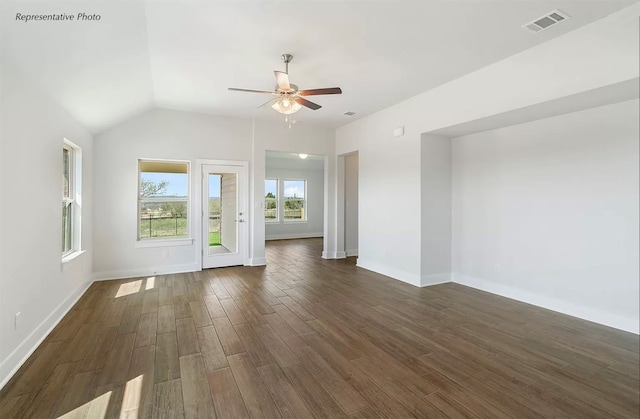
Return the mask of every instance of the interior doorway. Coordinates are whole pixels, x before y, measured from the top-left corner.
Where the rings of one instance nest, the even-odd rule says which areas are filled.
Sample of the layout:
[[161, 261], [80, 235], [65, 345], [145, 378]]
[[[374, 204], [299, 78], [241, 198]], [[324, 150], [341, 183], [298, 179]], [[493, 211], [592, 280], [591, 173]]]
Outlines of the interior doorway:
[[358, 169], [359, 157], [357, 152], [344, 156], [344, 230], [345, 252], [346, 257], [354, 256], [358, 256]]
[[326, 201], [326, 156], [300, 153], [272, 151], [267, 151], [265, 158], [265, 179], [264, 200], [265, 240], [295, 239], [324, 237], [325, 227]]

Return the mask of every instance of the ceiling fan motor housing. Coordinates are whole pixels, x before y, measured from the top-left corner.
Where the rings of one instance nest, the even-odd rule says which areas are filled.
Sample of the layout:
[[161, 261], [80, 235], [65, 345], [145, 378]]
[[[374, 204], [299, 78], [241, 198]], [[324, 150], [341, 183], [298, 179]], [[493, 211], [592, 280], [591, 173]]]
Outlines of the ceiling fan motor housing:
[[287, 94], [293, 94], [297, 92], [299, 90], [297, 85], [293, 84], [290, 84], [290, 89], [288, 90], [282, 89], [277, 85], [276, 84], [275, 90], [281, 94], [281, 95], [286, 93]]

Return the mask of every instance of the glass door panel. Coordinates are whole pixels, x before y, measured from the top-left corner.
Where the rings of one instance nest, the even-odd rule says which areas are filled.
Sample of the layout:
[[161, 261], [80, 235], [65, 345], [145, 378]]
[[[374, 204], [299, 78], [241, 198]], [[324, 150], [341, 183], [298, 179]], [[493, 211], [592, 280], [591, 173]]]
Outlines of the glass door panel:
[[203, 165], [203, 251], [203, 268], [239, 265], [244, 263], [244, 220], [244, 202], [246, 202], [243, 180], [243, 166], [213, 165]]

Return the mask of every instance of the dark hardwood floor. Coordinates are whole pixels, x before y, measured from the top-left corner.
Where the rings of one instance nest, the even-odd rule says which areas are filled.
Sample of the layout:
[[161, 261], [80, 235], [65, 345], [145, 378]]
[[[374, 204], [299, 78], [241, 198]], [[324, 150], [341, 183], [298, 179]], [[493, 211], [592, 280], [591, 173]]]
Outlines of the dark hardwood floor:
[[639, 418], [639, 340], [637, 336], [454, 284], [446, 284], [420, 289], [356, 267], [353, 260], [320, 260], [321, 239], [268, 242], [269, 267], [216, 269], [200, 272], [95, 283], [0, 393], [0, 418], [91, 417], [225, 418], [260, 417], [317, 418], [439, 417], [530, 418]]

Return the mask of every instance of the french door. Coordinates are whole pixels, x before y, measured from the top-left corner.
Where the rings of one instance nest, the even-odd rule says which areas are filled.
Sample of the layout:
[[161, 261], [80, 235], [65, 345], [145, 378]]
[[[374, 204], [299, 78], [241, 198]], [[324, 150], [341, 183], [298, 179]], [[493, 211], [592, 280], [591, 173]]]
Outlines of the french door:
[[247, 163], [238, 161], [237, 165], [233, 163], [225, 164], [202, 164], [202, 171], [202, 213], [203, 217], [202, 224], [202, 265], [202, 269], [228, 266], [243, 265], [245, 261], [247, 241], [247, 227], [248, 215], [246, 211], [248, 189], [247, 184]]

